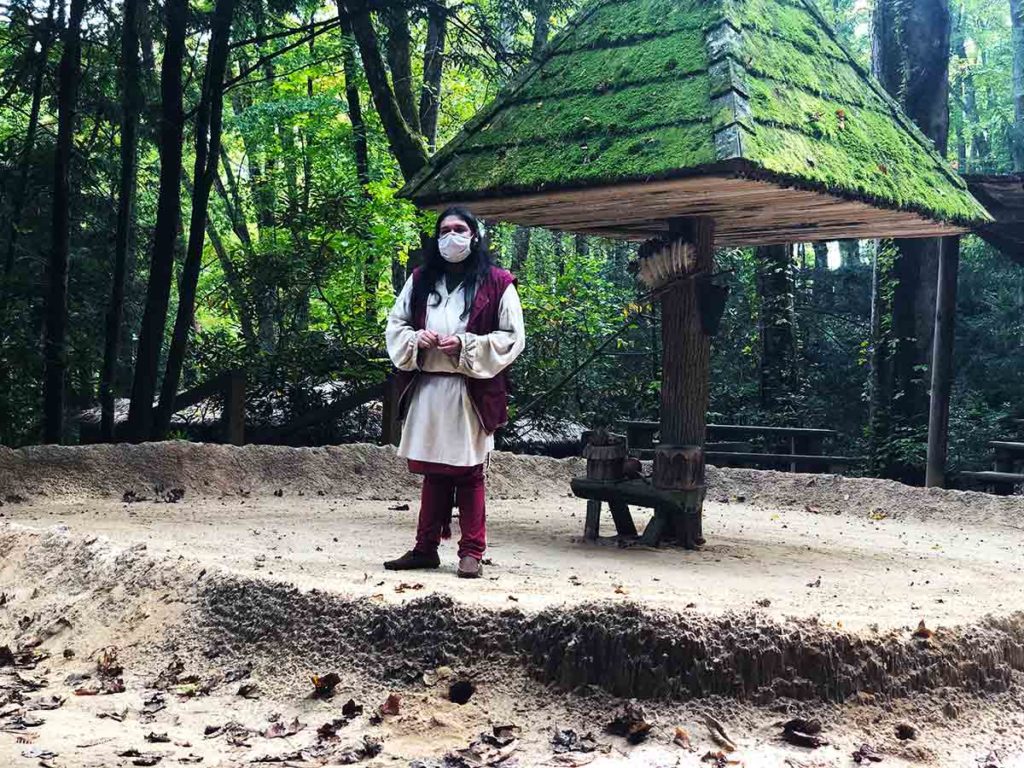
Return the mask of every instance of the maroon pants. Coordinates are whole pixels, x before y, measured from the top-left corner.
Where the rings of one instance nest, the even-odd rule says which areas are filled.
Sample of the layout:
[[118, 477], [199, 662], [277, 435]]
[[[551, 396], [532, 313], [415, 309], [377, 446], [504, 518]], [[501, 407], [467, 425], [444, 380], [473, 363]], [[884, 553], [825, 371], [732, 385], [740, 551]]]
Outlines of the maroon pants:
[[446, 539], [451, 537], [450, 526], [453, 506], [458, 506], [461, 536], [458, 553], [460, 558], [467, 555], [481, 560], [486, 547], [484, 469], [482, 464], [471, 467], [463, 467], [409, 460], [410, 472], [423, 475], [423, 481], [416, 544], [416, 550], [427, 553], [436, 551], [442, 538]]

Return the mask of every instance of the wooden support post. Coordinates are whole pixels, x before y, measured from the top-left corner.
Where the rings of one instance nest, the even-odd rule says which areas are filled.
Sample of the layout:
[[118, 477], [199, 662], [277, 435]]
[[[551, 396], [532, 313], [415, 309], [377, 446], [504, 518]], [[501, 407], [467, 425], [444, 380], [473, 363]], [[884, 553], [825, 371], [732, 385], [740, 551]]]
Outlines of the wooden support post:
[[398, 446], [401, 438], [401, 424], [399, 410], [399, 399], [400, 395], [398, 381], [392, 376], [388, 380], [382, 403], [382, 410], [381, 439], [382, 445]]
[[946, 237], [941, 240], [938, 271], [931, 376], [930, 408], [926, 468], [926, 487], [944, 487], [948, 445], [948, 429], [950, 396], [953, 380], [953, 355], [960, 237]]
[[245, 435], [246, 375], [243, 370], [231, 370], [225, 374], [224, 405], [222, 416], [222, 421], [224, 429], [224, 438], [226, 443], [240, 446], [245, 444]]
[[590, 541], [596, 541], [599, 536], [599, 526], [602, 502], [600, 500], [590, 499], [587, 502], [587, 508], [584, 533], [585, 540]]
[[[697, 280], [687, 279], [673, 282], [662, 296], [662, 335], [661, 440], [655, 452], [654, 484], [658, 489], [676, 492], [677, 512], [668, 527], [674, 528], [679, 542], [690, 549], [702, 543], [700, 524], [705, 493], [704, 450], [710, 379], [710, 340], [702, 328]], [[690, 246], [684, 269], [685, 275], [709, 275], [713, 269], [713, 220], [709, 218], [692, 218], [672, 222], [672, 249], [683, 243]], [[656, 528], [657, 535], [665, 524], [661, 523]]]

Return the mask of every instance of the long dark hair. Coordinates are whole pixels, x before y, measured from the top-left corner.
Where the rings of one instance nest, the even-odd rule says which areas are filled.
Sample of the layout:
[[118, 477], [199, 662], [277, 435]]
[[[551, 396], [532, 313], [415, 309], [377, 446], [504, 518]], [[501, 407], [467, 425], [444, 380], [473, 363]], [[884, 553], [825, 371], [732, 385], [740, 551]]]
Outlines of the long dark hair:
[[436, 297], [435, 307], [442, 300], [436, 288], [437, 283], [446, 273], [448, 264], [440, 254], [438, 242], [442, 222], [448, 217], [453, 216], [463, 220], [469, 227], [472, 233], [470, 254], [467, 258], [463, 283], [465, 299], [465, 308], [462, 317], [466, 317], [470, 313], [477, 288], [489, 274], [492, 266], [492, 260], [486, 235], [478, 219], [467, 209], [458, 206], [454, 206], [445, 210], [437, 219], [434, 236], [425, 252], [420, 279], [414, 282], [412, 297], [412, 307], [414, 316], [425, 308], [430, 297]]

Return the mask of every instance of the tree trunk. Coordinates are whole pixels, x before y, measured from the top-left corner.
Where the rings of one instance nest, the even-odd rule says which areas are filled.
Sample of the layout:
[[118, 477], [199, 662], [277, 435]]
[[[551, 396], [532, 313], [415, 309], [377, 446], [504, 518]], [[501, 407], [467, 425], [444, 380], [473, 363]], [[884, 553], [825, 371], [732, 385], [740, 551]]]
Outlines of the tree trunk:
[[[877, 77], [942, 154], [946, 152], [949, 124], [948, 97], [948, 73], [951, 27], [947, 0], [878, 0], [873, 17], [872, 65]], [[927, 427], [929, 406], [926, 374], [932, 349], [939, 247], [939, 239], [895, 240], [896, 250], [891, 276], [894, 286], [892, 309], [893, 359], [892, 420], [888, 428], [911, 442], [923, 440]], [[884, 473], [896, 479], [919, 483], [924, 479], [924, 459], [904, 456]], [[888, 441], [893, 436], [877, 436]]]
[[64, 389], [67, 365], [67, 311], [70, 244], [70, 206], [71, 202], [70, 171], [80, 74], [81, 26], [85, 8], [85, 0], [71, 0], [69, 20], [63, 36], [63, 50], [59, 65], [57, 89], [58, 127], [55, 148], [52, 206], [52, 247], [46, 275], [45, 327], [43, 345], [44, 369], [43, 392], [43, 442], [58, 443], [62, 441], [64, 422]]
[[755, 248], [755, 258], [758, 268], [756, 285], [760, 301], [759, 327], [761, 343], [760, 384], [761, 407], [770, 412], [793, 406], [796, 387], [796, 352], [794, 296], [795, 290], [791, 245], [775, 245]]
[[146, 0], [125, 0], [121, 46], [121, 77], [122, 107], [118, 201], [111, 297], [107, 315], [103, 366], [100, 383], [101, 421], [101, 438], [108, 442], [113, 440], [115, 427], [114, 390], [119, 358], [123, 320], [128, 256], [131, 244], [136, 189], [138, 132], [139, 116], [143, 105], [140, 77], [139, 42], [139, 8]]
[[412, 41], [407, 7], [395, 4], [382, 11], [381, 15], [388, 30], [388, 35], [386, 43], [387, 59], [390, 70], [394, 93], [401, 114], [412, 131], [420, 133], [419, 115], [416, 106], [411, 55]]
[[405, 179], [409, 181], [427, 162], [427, 153], [402, 115], [394, 93], [388, 83], [383, 59], [365, 0], [351, 0], [348, 4], [353, 32], [361, 53], [364, 68], [374, 103], [388, 139], [390, 147], [399, 164]]
[[[703, 446], [705, 441], [706, 417], [709, 402], [710, 338], [702, 332], [695, 280], [681, 280], [666, 291], [661, 300], [663, 363], [661, 398], [661, 442], [668, 445]], [[710, 273], [713, 269], [713, 221], [709, 219], [695, 219], [686, 223], [692, 225], [692, 231], [685, 236], [685, 240], [695, 244], [695, 261], [692, 273]]]
[[[207, 220], [207, 236], [220, 264], [231, 298], [238, 308], [238, 318], [243, 339], [248, 346], [253, 346], [256, 341], [244, 285], [235, 265], [232, 261], [218, 230], [212, 219], [208, 215]], [[188, 177], [184, 175], [183, 180], [186, 192], [191, 199], [194, 195], [194, 188]], [[214, 182], [220, 195], [223, 188], [218, 176]]]
[[353, 48], [356, 44], [351, 29], [351, 23], [346, 13], [342, 15], [341, 29], [343, 37], [342, 44], [342, 60], [345, 82], [345, 93], [349, 117], [352, 128], [352, 140], [357, 176], [365, 194], [366, 188], [370, 182], [366, 125], [363, 120], [358, 81], [358, 70]]
[[207, 219], [208, 203], [219, 163], [223, 105], [223, 82], [227, 64], [234, 0], [217, 0], [213, 14], [207, 64], [195, 125], [196, 154], [194, 168], [194, 182], [188, 243], [179, 286], [178, 309], [154, 426], [154, 438], [161, 439], [165, 436], [172, 416], [187, 346], [188, 336], [193, 323], [197, 285], [201, 266]]
[[950, 397], [953, 381], [953, 358], [958, 268], [959, 264], [959, 237], [949, 237], [942, 240], [938, 282], [938, 299], [936, 303], [935, 327], [931, 386], [926, 481], [926, 487], [944, 487], [948, 448], [948, 430]]
[[550, 33], [550, 22], [551, 0], [536, 0], [534, 6], [535, 22], [531, 53], [533, 58], [537, 59], [547, 44]]
[[419, 118], [421, 131], [427, 142], [431, 152], [436, 151], [437, 127], [447, 28], [447, 14], [444, 4], [444, 0], [440, 0], [438, 4], [430, 6], [428, 12], [428, 23], [423, 65], [423, 83], [421, 93]]
[[872, 475], [882, 475], [890, 465], [890, 431], [892, 396], [892, 264], [896, 248], [891, 240], [874, 241], [872, 251], [872, 284], [869, 397], [869, 431], [870, 443], [869, 469]]
[[158, 198], [145, 307], [139, 337], [129, 416], [129, 432], [132, 440], [138, 442], [147, 440], [152, 430], [154, 396], [172, 280], [175, 254], [181, 217], [180, 204], [180, 183], [182, 166], [183, 110], [182, 68], [185, 50], [185, 36], [188, 13], [188, 0], [165, 0], [166, 32], [161, 71], [161, 96], [162, 100], [159, 147], [160, 165]]
[[1024, 171], [1024, 0], [1010, 0], [1011, 22], [1011, 40], [1013, 60], [1013, 96], [1014, 108], [1013, 155], [1014, 171], [1019, 172]]

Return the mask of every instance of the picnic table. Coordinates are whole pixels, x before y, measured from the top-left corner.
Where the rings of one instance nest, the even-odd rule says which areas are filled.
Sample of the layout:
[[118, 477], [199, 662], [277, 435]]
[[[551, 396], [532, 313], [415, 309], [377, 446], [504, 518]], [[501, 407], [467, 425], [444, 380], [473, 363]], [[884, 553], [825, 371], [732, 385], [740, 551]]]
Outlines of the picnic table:
[[[751, 425], [709, 424], [706, 431], [705, 457], [709, 462], [725, 466], [745, 464], [776, 467], [787, 467], [792, 471], [830, 471], [861, 462], [861, 457], [831, 456], [823, 454], [824, 441], [838, 436], [836, 430], [813, 428]], [[641, 458], [652, 458], [660, 425], [658, 421], [626, 420], [618, 422], [618, 427], [625, 432], [630, 449], [638, 453]], [[784, 447], [785, 451], [755, 451], [750, 444], [739, 440], [743, 438], [762, 438], [765, 442]]]

